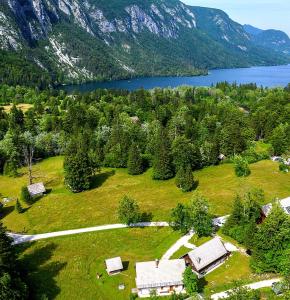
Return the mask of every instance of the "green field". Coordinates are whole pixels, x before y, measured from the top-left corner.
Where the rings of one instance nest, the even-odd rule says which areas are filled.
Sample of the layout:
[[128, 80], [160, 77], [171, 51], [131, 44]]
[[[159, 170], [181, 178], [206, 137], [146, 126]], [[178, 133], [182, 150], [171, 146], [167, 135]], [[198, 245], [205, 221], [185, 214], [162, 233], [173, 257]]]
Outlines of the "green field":
[[[174, 183], [174, 179], [167, 181], [152, 181], [152, 170], [148, 170], [145, 174], [134, 176], [127, 175], [127, 169], [103, 169], [96, 179], [93, 189], [79, 194], [73, 194], [66, 189], [63, 183], [63, 171], [62, 167], [63, 157], [48, 158], [34, 166], [35, 182], [44, 181], [47, 188], [52, 190], [49, 194], [35, 203], [24, 214], [18, 214], [13, 210], [14, 200], [5, 207], [3, 221], [8, 229], [18, 232], [40, 233], [44, 232], [85, 227], [119, 222], [116, 213], [119, 200], [126, 194], [135, 198], [138, 202], [142, 211], [153, 214], [153, 220], [165, 221], [169, 219], [171, 209], [175, 207], [178, 202], [188, 202], [194, 193], [184, 193], [177, 189]], [[199, 181], [197, 190], [204, 194], [209, 200], [212, 213], [216, 215], [224, 215], [230, 212], [233, 199], [236, 193], [245, 191], [253, 187], [263, 188], [266, 195], [266, 203], [276, 197], [282, 198], [290, 195], [290, 174], [278, 173], [278, 164], [270, 161], [262, 161], [251, 165], [252, 174], [246, 178], [237, 178], [234, 173], [232, 164], [209, 167], [194, 173], [195, 178]], [[16, 178], [0, 176], [0, 192], [2, 196], [16, 199], [19, 195], [21, 187], [27, 183], [27, 176], [23, 175]]]
[[[28, 280], [32, 282], [37, 295], [45, 293], [52, 299], [127, 299], [135, 280], [134, 264], [138, 261], [145, 261], [160, 258], [179, 237], [179, 233], [173, 231], [169, 228], [148, 228], [144, 229], [124, 229], [57, 238], [25, 245], [20, 248], [21, 261], [29, 271]], [[20, 232], [38, 233], [106, 224], [119, 222], [116, 213], [119, 200], [126, 194], [136, 198], [143, 212], [152, 213], [154, 220], [169, 220], [170, 211], [179, 202], [188, 202], [194, 193], [183, 193], [174, 185], [174, 179], [167, 181], [152, 181], [152, 170], [148, 170], [145, 174], [137, 176], [129, 176], [126, 169], [104, 169], [97, 177], [91, 190], [78, 194], [73, 194], [66, 189], [63, 183], [63, 157], [55, 157], [43, 161], [34, 166], [35, 182], [43, 181], [50, 192], [20, 215], [13, 210], [15, 199], [19, 197], [21, 186], [28, 184], [24, 169], [19, 171], [23, 174], [16, 178], [0, 176], [0, 187], [1, 197], [15, 198], [4, 209], [2, 220], [9, 230]], [[290, 175], [278, 172], [278, 165], [270, 161], [263, 161], [251, 165], [252, 174], [247, 178], [236, 178], [231, 164], [209, 167], [194, 173], [195, 178], [199, 181], [198, 190], [208, 198], [212, 213], [216, 215], [229, 214], [235, 193], [255, 187], [264, 189], [267, 203], [275, 197], [283, 198], [290, 195], [289, 179]], [[233, 287], [231, 281], [236, 280], [242, 283], [258, 280], [262, 278], [252, 274], [249, 265], [249, 258], [236, 252], [224, 265], [206, 276], [204, 283], [204, 291], [206, 295]], [[104, 259], [120, 255], [128, 268], [120, 275], [108, 277], [104, 269]], [[190, 250], [183, 247], [172, 258], [179, 257]], [[199, 245], [208, 240], [194, 238], [190, 241]], [[117, 286], [123, 282], [126, 287], [124, 291], [119, 291]], [[96, 272], [103, 274], [97, 281]]]
[[[135, 263], [160, 258], [173, 243], [178, 239], [179, 235], [177, 232], [173, 232], [170, 228], [147, 228], [145, 229], [125, 229], [63, 237], [24, 245], [19, 248], [21, 260], [21, 262], [29, 272], [28, 279], [33, 288], [33, 293], [39, 296], [44, 293], [51, 299], [59, 299], [70, 300], [74, 299], [97, 300], [114, 300], [112, 299], [128, 300], [131, 289], [135, 287]], [[104, 259], [120, 256], [126, 270], [118, 275], [108, 276], [105, 270]], [[121, 283], [125, 284], [125, 290], [119, 292], [118, 287]], [[97, 273], [101, 275], [100, 279], [97, 279]]]
[[204, 292], [207, 296], [214, 293], [225, 291], [234, 287], [236, 283], [240, 285], [248, 284], [249, 283], [271, 278], [271, 274], [261, 275], [253, 274], [250, 268], [249, 263], [250, 258], [244, 254], [238, 252], [234, 252], [224, 264], [207, 275], [206, 275], [204, 279], [205, 283]]

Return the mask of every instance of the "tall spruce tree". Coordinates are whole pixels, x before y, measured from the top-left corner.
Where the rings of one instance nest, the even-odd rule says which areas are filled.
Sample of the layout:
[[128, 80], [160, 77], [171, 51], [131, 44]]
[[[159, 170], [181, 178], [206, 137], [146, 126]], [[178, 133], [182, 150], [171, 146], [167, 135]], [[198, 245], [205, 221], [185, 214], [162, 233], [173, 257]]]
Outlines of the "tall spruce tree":
[[171, 178], [174, 176], [172, 164], [172, 160], [170, 150], [170, 143], [168, 137], [164, 128], [160, 128], [155, 141], [155, 152], [153, 160], [153, 179], [158, 180], [166, 180]]
[[184, 192], [188, 192], [192, 190], [194, 186], [194, 180], [191, 167], [189, 164], [188, 166], [184, 167], [183, 166], [179, 167], [178, 171], [176, 175], [176, 183], [177, 187], [181, 189]]
[[66, 153], [64, 161], [65, 181], [66, 184], [72, 192], [80, 192], [86, 190], [90, 188], [91, 179], [94, 173], [94, 162], [91, 161], [89, 154], [87, 142], [85, 138], [81, 134], [78, 138], [74, 138], [69, 144], [66, 150]]
[[140, 148], [139, 147], [137, 143], [132, 143], [132, 144], [129, 151], [128, 166], [128, 173], [131, 175], [138, 175], [142, 173], [143, 171], [143, 166]]

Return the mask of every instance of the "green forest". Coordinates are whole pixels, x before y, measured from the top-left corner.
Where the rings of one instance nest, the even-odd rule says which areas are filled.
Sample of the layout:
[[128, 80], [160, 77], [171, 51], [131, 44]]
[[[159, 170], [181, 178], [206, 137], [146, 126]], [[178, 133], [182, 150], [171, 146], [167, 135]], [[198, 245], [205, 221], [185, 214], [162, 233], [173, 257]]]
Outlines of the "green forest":
[[[290, 86], [270, 89], [259, 87], [253, 84], [243, 85], [229, 84], [224, 82], [211, 87], [181, 87], [174, 89], [137, 90], [132, 92], [121, 90], [96, 90], [90, 93], [76, 93], [70, 94], [52, 89], [41, 90], [27, 87], [0, 85], [0, 172], [6, 176], [17, 177], [20, 168], [47, 158], [60, 155], [64, 156], [65, 185], [71, 192], [78, 193], [91, 189], [94, 177], [103, 167], [118, 168], [125, 168], [131, 176], [139, 175], [152, 167], [152, 180], [167, 180], [175, 177], [176, 188], [186, 192], [196, 189], [196, 183], [191, 172], [210, 166], [234, 162], [236, 176], [250, 176], [250, 164], [275, 156], [281, 157], [281, 165], [277, 164], [277, 172], [287, 172], [288, 168], [283, 162], [283, 158], [289, 158], [290, 138]], [[249, 248], [252, 254], [251, 266], [256, 273], [272, 272], [288, 276], [289, 264], [289, 218], [278, 207], [274, 207], [273, 211], [262, 225], [258, 226], [260, 215], [260, 204], [264, 194], [260, 191], [255, 191], [235, 199], [232, 213], [222, 232]], [[201, 196], [188, 206], [179, 206], [171, 212], [176, 221], [182, 219], [177, 229], [186, 232], [189, 228], [184, 228], [184, 222], [200, 229], [197, 236], [206, 236], [212, 233], [211, 218], [208, 214], [208, 202]], [[7, 295], [16, 299], [24, 299], [28, 293], [26, 285], [20, 280], [21, 270], [15, 273], [16, 255], [10, 245], [11, 241], [7, 237], [2, 243], [3, 253], [7, 250], [12, 258], [1, 269], [1, 285], [6, 288]], [[139, 208], [133, 200], [125, 197], [121, 203], [118, 213], [123, 222], [129, 224], [134, 221]], [[15, 208], [20, 214], [23, 209], [17, 200]], [[5, 228], [0, 227], [0, 234], [5, 237]], [[196, 214], [189, 214], [190, 218], [186, 220], [189, 209]], [[126, 215], [129, 207], [133, 215]], [[25, 201], [25, 188], [21, 193]], [[272, 237], [268, 238], [268, 232], [272, 232]]]
[[[273, 155], [280, 156], [289, 152], [290, 132], [289, 110], [290, 88], [265, 89], [252, 85], [239, 86], [220, 83], [216, 87], [206, 88], [181, 87], [177, 89], [156, 89], [151, 91], [139, 90], [131, 92], [123, 91], [97, 90], [92, 93], [67, 95], [64, 91], [49, 90], [41, 91], [37, 89], [2, 85], [0, 89], [0, 104], [4, 106], [13, 104], [9, 112], [1, 107], [0, 120], [0, 171], [7, 175], [16, 175], [18, 167], [25, 165], [24, 149], [33, 148], [33, 160], [59, 155], [65, 155], [65, 167], [67, 184], [74, 191], [78, 192], [90, 188], [90, 179], [101, 167], [128, 168], [131, 174], [140, 174], [149, 167], [153, 167], [153, 180], [165, 180], [177, 176], [178, 186], [182, 185], [178, 179], [187, 173], [206, 166], [219, 164], [221, 160], [232, 161], [238, 158], [250, 164]], [[30, 108], [24, 112], [16, 106], [21, 103], [31, 104]], [[262, 142], [265, 146], [257, 152], [256, 142]]]

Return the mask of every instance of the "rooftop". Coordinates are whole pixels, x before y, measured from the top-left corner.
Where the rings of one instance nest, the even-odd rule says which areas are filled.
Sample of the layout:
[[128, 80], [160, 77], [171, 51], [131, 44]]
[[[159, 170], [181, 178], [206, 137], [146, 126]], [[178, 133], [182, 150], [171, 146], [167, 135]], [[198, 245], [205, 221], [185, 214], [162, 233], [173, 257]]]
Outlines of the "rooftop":
[[116, 257], [114, 258], [113, 258], [105, 260], [105, 262], [107, 270], [108, 273], [115, 272], [123, 269], [123, 266], [122, 261], [120, 257]]
[[[279, 201], [281, 207], [285, 212], [285, 213], [290, 215], [290, 197], [288, 197]], [[262, 208], [262, 210], [265, 216], [268, 216], [270, 213], [273, 206], [271, 203], [270, 204], [264, 205]]]
[[205, 243], [204, 244], [188, 253], [189, 256], [197, 271], [201, 270], [215, 261], [222, 257], [228, 253], [224, 245], [219, 238], [215, 238]]
[[144, 262], [136, 263], [136, 282], [137, 288], [151, 288], [164, 286], [179, 285], [183, 285], [183, 274], [186, 268], [184, 259], [176, 259], [174, 260], [165, 260]]
[[39, 183], [37, 183], [27, 186], [28, 191], [31, 196], [33, 196], [41, 194], [46, 192], [46, 190], [43, 183], [41, 182]]

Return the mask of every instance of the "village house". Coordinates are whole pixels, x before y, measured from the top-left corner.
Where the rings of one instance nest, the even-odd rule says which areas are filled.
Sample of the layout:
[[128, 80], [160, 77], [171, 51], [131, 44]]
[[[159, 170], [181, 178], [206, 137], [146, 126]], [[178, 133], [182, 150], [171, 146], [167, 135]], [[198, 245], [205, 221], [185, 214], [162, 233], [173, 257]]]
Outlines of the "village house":
[[[283, 210], [284, 210], [286, 214], [290, 215], [290, 197], [283, 199], [278, 201], [278, 202]], [[264, 217], [267, 217], [270, 213], [272, 209], [273, 205], [270, 203], [271, 204], [264, 205], [262, 208], [262, 213]]]
[[42, 183], [38, 183], [32, 184], [28, 186], [27, 187], [30, 197], [34, 197], [43, 196], [43, 195], [46, 191], [46, 190], [43, 183], [41, 182]]
[[120, 257], [116, 257], [114, 258], [113, 258], [105, 260], [106, 270], [109, 275], [114, 275], [119, 273], [123, 270], [123, 266], [122, 261]]
[[200, 277], [204, 276], [207, 273], [218, 266], [226, 260], [231, 253], [227, 250], [222, 242], [219, 238], [214, 238], [193, 250], [188, 253], [184, 258], [186, 265], [191, 266], [193, 271]]
[[158, 296], [166, 296], [170, 295], [174, 293], [179, 294], [185, 292], [183, 282], [183, 274], [186, 268], [184, 259], [176, 259], [174, 260], [160, 260], [145, 262], [136, 263], [136, 283], [138, 295], [140, 297], [149, 297], [151, 290], [155, 290]]

